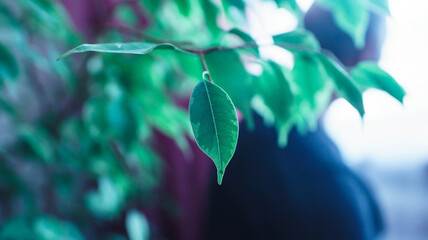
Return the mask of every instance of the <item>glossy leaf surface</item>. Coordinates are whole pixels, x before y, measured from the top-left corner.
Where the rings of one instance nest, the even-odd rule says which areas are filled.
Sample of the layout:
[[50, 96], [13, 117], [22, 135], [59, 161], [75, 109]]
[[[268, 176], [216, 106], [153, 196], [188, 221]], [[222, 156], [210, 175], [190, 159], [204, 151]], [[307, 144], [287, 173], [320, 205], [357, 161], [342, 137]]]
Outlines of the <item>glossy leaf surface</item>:
[[70, 50], [57, 59], [59, 60], [70, 55], [75, 53], [92, 52], [112, 53], [131, 54], [139, 54], [143, 55], [149, 53], [155, 49], [180, 49], [169, 43], [163, 43], [159, 44], [140, 42], [135, 42], [131, 43], [116, 43], [94, 44], [83, 44], [75, 48]]
[[189, 109], [190, 121], [196, 141], [201, 150], [213, 160], [217, 168], [218, 184], [221, 184], [225, 170], [235, 151], [237, 143], [239, 126], [236, 112], [233, 104], [227, 93], [218, 86], [203, 79], [194, 89], [190, 100]]

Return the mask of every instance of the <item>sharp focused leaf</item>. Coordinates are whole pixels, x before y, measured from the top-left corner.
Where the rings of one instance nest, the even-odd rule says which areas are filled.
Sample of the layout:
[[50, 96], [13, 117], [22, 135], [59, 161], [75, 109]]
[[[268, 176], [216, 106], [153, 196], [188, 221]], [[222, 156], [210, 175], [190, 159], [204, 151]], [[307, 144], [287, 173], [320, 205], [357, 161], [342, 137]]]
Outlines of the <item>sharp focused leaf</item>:
[[111, 53], [132, 54], [140, 54], [142, 55], [147, 54], [156, 49], [172, 49], [184, 51], [171, 44], [167, 43], [156, 44], [152, 43], [138, 42], [134, 42], [132, 43], [116, 43], [94, 44], [83, 44], [75, 48], [70, 50], [56, 60], [61, 59], [75, 53], [90, 52], [90, 51], [95, 52]]
[[379, 67], [376, 63], [372, 62], [362, 62], [355, 67], [351, 72], [352, 77], [361, 88], [375, 88], [386, 92], [399, 101], [402, 102], [405, 95], [406, 94], [403, 88], [397, 83], [393, 77]]
[[150, 236], [150, 231], [148, 222], [145, 216], [137, 211], [136, 210], [132, 210], [126, 214], [126, 227], [128, 234], [130, 240], [148, 240]]
[[308, 31], [302, 29], [298, 29], [300, 30], [297, 30], [273, 36], [274, 43], [279, 46], [291, 51], [296, 51], [298, 47], [299, 48], [305, 49], [311, 51], [317, 51], [320, 49], [320, 45], [318, 41], [312, 33]]
[[341, 96], [345, 98], [353, 107], [357, 109], [361, 116], [365, 115], [364, 114], [364, 107], [362, 98], [362, 94], [361, 92], [353, 80], [345, 70], [335, 62], [326, 56], [318, 53], [319, 58], [323, 64], [324, 67], [327, 73], [333, 81], [337, 90]]
[[227, 93], [218, 86], [210, 82], [203, 80], [195, 87], [191, 96], [189, 107], [190, 120], [193, 132], [197, 143], [201, 150], [209, 156], [214, 162], [217, 168], [218, 184], [221, 184], [225, 170], [235, 151], [237, 143], [239, 126], [236, 112], [233, 104]]
[[235, 51], [220, 51], [214, 52], [205, 55], [206, 62], [209, 70], [210, 75], [213, 81], [228, 93], [234, 104], [242, 113], [244, 116], [249, 128], [253, 128], [254, 123], [253, 122], [251, 107], [250, 103], [253, 96], [253, 90], [251, 84], [251, 79], [240, 59], [238, 55]]
[[338, 26], [352, 38], [356, 47], [359, 48], [363, 48], [365, 44], [365, 38], [368, 26], [369, 26], [370, 14], [363, 1], [351, 0], [319, 0], [316, 2], [332, 12], [333, 17]]

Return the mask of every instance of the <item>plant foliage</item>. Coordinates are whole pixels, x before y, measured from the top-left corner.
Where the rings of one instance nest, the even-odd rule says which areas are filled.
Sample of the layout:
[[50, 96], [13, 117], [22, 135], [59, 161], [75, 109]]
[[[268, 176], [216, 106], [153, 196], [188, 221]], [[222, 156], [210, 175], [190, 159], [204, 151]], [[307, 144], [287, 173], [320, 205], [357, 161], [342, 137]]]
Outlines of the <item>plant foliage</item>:
[[[97, 32], [72, 28], [71, 15], [58, 0], [5, 0], [0, 3], [0, 115], [5, 118], [0, 145], [0, 186], [2, 211], [20, 206], [18, 214], [12, 210], [0, 227], [0, 239], [85, 239], [123, 239], [125, 233], [132, 239], [149, 239], [150, 227], [145, 216], [133, 207], [138, 202], [153, 203], [153, 193], [162, 179], [163, 163], [152, 141], [158, 133], [171, 137], [186, 156], [189, 152], [189, 138], [194, 138], [201, 150], [213, 160], [217, 168], [219, 185], [234, 153], [238, 139], [238, 112], [243, 116], [243, 121], [252, 129], [254, 110], [277, 128], [279, 145], [285, 147], [289, 130], [296, 125], [302, 132], [316, 128], [317, 120], [335, 93], [343, 97], [363, 116], [362, 90], [375, 88], [385, 91], [402, 102], [405, 92], [392, 77], [373, 63], [366, 62], [348, 70], [330, 53], [324, 50], [312, 34], [300, 28], [283, 34], [272, 36], [273, 45], [291, 52], [294, 57], [294, 67], [290, 69], [262, 55], [257, 42], [249, 34], [245, 10], [252, 6], [243, 0], [166, 0], [107, 1], [106, 9], [98, 9], [99, 13], [105, 13]], [[389, 14], [387, 0], [315, 0], [322, 6], [331, 10], [338, 25], [353, 38], [356, 46], [363, 47], [370, 12]], [[93, 220], [110, 221], [125, 216], [127, 233], [108, 232], [91, 225]], [[283, 7], [297, 15], [303, 14], [295, 0], [275, 0], [279, 7]], [[255, 64], [263, 70], [259, 74], [249, 70]], [[186, 103], [191, 93], [189, 107]]]

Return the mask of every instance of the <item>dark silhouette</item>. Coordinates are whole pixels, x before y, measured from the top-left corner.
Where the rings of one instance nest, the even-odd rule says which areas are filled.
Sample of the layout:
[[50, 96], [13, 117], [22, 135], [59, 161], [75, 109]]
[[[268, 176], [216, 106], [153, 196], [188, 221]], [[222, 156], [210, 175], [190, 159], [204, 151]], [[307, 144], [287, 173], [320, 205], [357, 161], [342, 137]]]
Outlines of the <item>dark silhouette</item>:
[[[374, 239], [384, 230], [381, 215], [375, 200], [365, 183], [344, 164], [336, 147], [322, 129], [300, 136], [294, 128], [289, 137], [289, 142], [286, 148], [282, 149], [277, 146], [277, 135], [274, 129], [265, 126], [261, 118], [256, 116], [256, 129], [250, 132], [242, 123], [236, 153], [229, 165], [222, 185], [218, 186], [213, 181], [208, 209], [207, 232], [207, 239], [217, 240], [240, 239], [248, 239], [332, 240], [365, 240]], [[383, 20], [373, 14], [367, 34], [367, 45], [362, 51], [355, 48], [350, 37], [336, 27], [330, 13], [314, 5], [308, 13], [305, 22], [306, 28], [314, 33], [319, 40], [323, 48], [331, 50], [345, 65], [352, 66], [362, 60], [378, 60], [383, 38], [382, 29]]]

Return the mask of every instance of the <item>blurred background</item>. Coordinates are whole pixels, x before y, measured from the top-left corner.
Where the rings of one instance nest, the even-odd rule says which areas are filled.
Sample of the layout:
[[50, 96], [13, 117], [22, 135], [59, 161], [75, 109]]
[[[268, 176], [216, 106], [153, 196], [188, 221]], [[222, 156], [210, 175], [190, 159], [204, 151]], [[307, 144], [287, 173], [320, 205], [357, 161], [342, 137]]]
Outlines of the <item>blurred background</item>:
[[[148, 41], [190, 42], [188, 46], [210, 46], [234, 44], [235, 40], [224, 40], [222, 30], [235, 26], [245, 29], [260, 45], [272, 44], [272, 35], [288, 32], [300, 27], [304, 13], [312, 8], [314, 0], [297, 0], [299, 14], [295, 7], [278, 8], [278, 3], [288, 1], [247, 1], [243, 11], [247, 22], [242, 22], [242, 12], [225, 16], [216, 8], [221, 1], [190, 1], [191, 10], [181, 1], [162, 1], [66, 0], [59, 1], [39, 0], [3, 0], [0, 4], [0, 77], [1, 84], [0, 133], [0, 239], [7, 239], [220, 239], [206, 236], [212, 231], [209, 226], [223, 206], [235, 206], [228, 201], [222, 205], [212, 205], [216, 200], [251, 201], [232, 197], [251, 189], [228, 184], [241, 176], [231, 169], [223, 187], [216, 186], [214, 165], [198, 148], [192, 139], [187, 113], [188, 98], [194, 85], [200, 80], [203, 70], [197, 57], [165, 51], [145, 56], [90, 54], [79, 55], [60, 61], [54, 61], [64, 52], [82, 43]], [[407, 93], [402, 104], [381, 91], [370, 89], [364, 93], [365, 115], [362, 120], [357, 111], [343, 98], [335, 99], [323, 114], [319, 125], [337, 146], [343, 161], [368, 187], [379, 208], [384, 227], [381, 234], [366, 239], [399, 240], [422, 240], [428, 238], [428, 96], [428, 70], [426, 57], [428, 53], [428, 2], [417, 0], [389, 0], [390, 16], [385, 17], [385, 39], [378, 64], [394, 77]], [[292, 53], [275, 47], [265, 46], [259, 49], [262, 56], [272, 59], [291, 69], [294, 63]], [[246, 228], [264, 228], [257, 223]], [[278, 222], [279, 227], [289, 223]], [[272, 192], [282, 192], [273, 187]], [[222, 236], [228, 232], [219, 230]]]

